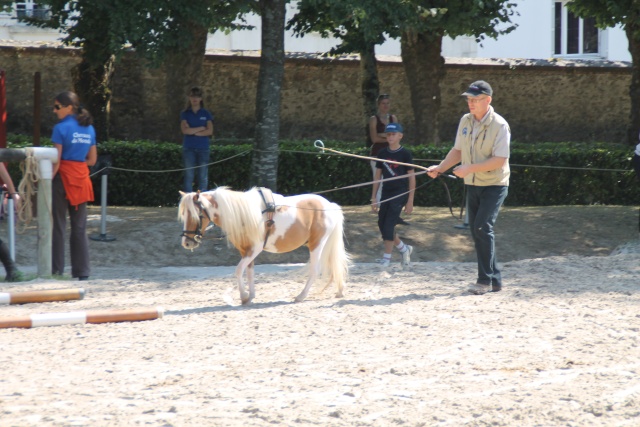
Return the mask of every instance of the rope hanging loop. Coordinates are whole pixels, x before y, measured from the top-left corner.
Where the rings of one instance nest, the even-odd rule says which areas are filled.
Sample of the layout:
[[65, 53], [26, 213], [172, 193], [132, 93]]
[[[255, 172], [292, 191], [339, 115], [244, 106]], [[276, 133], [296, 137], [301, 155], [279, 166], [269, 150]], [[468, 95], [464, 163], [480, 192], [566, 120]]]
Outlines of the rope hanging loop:
[[26, 147], [25, 152], [26, 156], [24, 161], [19, 165], [23, 176], [18, 186], [18, 192], [23, 200], [18, 215], [19, 221], [22, 225], [18, 232], [23, 232], [26, 228], [33, 218], [33, 210], [32, 203], [37, 192], [37, 183], [41, 178], [39, 162], [35, 157], [33, 147]]

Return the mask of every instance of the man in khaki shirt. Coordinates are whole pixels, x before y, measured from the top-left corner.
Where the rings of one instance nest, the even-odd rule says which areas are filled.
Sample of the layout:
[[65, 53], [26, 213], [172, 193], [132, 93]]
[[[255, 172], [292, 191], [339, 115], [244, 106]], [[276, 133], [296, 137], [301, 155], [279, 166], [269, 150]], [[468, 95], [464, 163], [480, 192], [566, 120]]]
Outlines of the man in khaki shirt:
[[479, 295], [487, 293], [500, 291], [502, 287], [502, 278], [496, 257], [494, 227], [500, 208], [508, 193], [510, 171], [509, 166], [511, 129], [505, 119], [496, 113], [491, 105], [493, 91], [488, 83], [480, 80], [472, 83], [464, 93], [470, 113], [463, 116], [459, 124], [454, 146], [440, 164], [428, 167], [428, 173], [433, 179], [459, 163], [452, 171], [457, 177], [464, 178], [467, 194], [467, 201], [470, 229], [474, 242], [477, 255], [478, 275], [476, 282], [469, 287], [469, 292]]

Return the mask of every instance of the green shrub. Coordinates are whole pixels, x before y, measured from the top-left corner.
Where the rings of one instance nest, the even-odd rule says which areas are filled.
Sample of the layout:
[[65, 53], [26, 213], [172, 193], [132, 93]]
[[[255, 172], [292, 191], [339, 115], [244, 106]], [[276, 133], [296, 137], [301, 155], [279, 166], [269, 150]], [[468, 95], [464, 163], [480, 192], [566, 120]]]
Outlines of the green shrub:
[[[617, 144], [553, 143], [520, 144], [513, 141], [510, 161], [512, 174], [506, 204], [512, 206], [609, 204], [632, 205], [640, 203], [640, 186], [631, 168], [632, 147]], [[178, 191], [182, 188], [183, 172], [182, 152], [179, 144], [148, 141], [112, 141], [101, 142], [98, 147], [100, 159], [107, 155], [111, 156], [111, 168], [108, 175], [108, 205], [175, 206], [179, 198]], [[287, 195], [321, 191], [325, 197], [342, 205], [361, 205], [369, 203], [371, 189], [370, 185], [329, 192], [325, 191], [371, 181], [370, 161], [321, 151], [314, 147], [313, 141], [296, 141], [284, 140], [279, 143], [278, 192]], [[248, 190], [252, 155], [251, 140], [225, 140], [215, 142], [212, 146], [211, 164], [209, 168], [209, 184], [211, 188], [224, 185], [237, 190]], [[434, 180], [424, 174], [417, 176], [416, 206], [448, 206], [447, 189], [457, 210], [463, 201], [463, 181], [441, 178]], [[410, 146], [416, 165], [426, 167], [444, 158], [452, 145], [442, 146]], [[368, 156], [368, 150], [360, 142], [324, 141], [325, 147], [353, 155]], [[8, 135], [9, 147], [15, 148], [30, 146], [30, 138], [21, 135]], [[101, 173], [93, 173], [92, 178], [96, 195], [96, 204], [100, 201]], [[16, 184], [21, 176], [18, 163], [13, 163], [8, 166]], [[50, 140], [43, 138], [40, 145], [51, 146]]]
[[640, 202], [640, 186], [631, 168], [632, 147], [616, 144], [601, 144], [569, 143], [557, 144], [545, 143], [539, 144], [513, 145], [511, 163], [512, 174], [508, 199], [508, 205], [577, 205], [600, 204], [632, 205]]

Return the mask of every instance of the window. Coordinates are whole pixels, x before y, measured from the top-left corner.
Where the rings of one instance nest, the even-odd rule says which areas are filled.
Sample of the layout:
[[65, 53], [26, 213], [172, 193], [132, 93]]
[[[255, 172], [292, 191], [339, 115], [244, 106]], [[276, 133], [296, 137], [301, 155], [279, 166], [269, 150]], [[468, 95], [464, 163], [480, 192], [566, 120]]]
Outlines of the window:
[[18, 18], [23, 18], [27, 16], [26, 13], [26, 5], [23, 3], [18, 3], [20, 4], [16, 4], [15, 7], [16, 14]]
[[556, 1], [554, 5], [554, 54], [559, 56], [572, 55], [595, 55], [599, 54], [599, 39], [600, 33], [595, 24], [595, 18], [588, 18], [582, 19], [567, 10], [565, 6], [568, 1]]
[[15, 6], [16, 17], [20, 20], [26, 18], [34, 18], [42, 20], [46, 20], [50, 18], [50, 13], [49, 9], [42, 7], [36, 3], [32, 1], [27, 1], [20, 3], [16, 3]]

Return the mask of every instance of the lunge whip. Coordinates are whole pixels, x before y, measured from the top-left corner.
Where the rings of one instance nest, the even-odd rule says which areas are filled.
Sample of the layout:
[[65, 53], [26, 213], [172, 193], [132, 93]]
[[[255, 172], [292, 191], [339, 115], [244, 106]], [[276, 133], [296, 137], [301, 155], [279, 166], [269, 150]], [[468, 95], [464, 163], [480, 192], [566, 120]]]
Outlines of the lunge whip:
[[[339, 151], [328, 148], [326, 148], [321, 140], [317, 140], [314, 142], [314, 146], [324, 152], [325, 150], [336, 154], [345, 156], [374, 161], [379, 161], [388, 163], [401, 165], [421, 169], [427, 172], [429, 168], [414, 164], [400, 162], [383, 159], [367, 156], [358, 155]], [[448, 198], [450, 213], [455, 219], [455, 215], [453, 212], [451, 195], [447, 185], [445, 181], [442, 181]], [[451, 174], [439, 173], [437, 177], [441, 176], [456, 180], [458, 177]]]
[[[379, 161], [387, 163], [402, 165], [424, 170], [426, 171], [429, 169], [426, 167], [414, 164], [400, 162], [372, 157], [353, 154], [340, 151], [328, 148], [326, 148], [321, 140], [316, 140], [314, 143], [314, 147], [320, 149], [322, 152], [327, 151], [337, 154], [350, 157], [358, 158], [366, 160], [375, 161]], [[455, 175], [440, 173], [438, 175], [452, 179], [458, 179]]]

